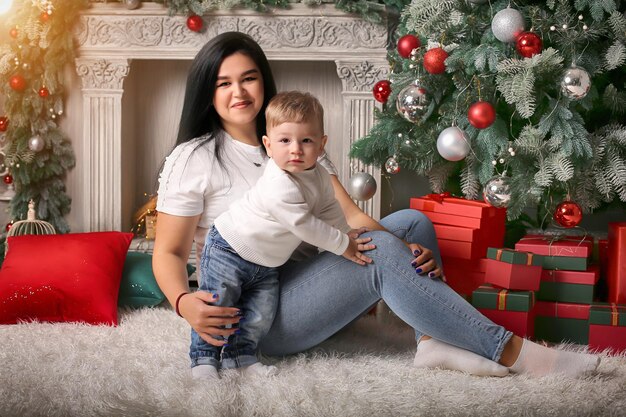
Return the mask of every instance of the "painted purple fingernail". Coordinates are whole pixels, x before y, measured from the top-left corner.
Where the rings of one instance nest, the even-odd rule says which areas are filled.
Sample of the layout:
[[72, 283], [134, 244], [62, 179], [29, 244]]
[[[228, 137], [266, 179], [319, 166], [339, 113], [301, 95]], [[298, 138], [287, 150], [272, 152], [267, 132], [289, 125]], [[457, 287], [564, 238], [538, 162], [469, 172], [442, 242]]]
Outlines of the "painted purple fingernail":
[[237, 335], [241, 333], [241, 331], [242, 330], [239, 329], [235, 330], [233, 334], [236, 334]]
[[243, 316], [243, 312], [240, 310], [238, 310], [235, 314], [235, 316]]
[[429, 272], [428, 276], [431, 278], [434, 278], [435, 277], [435, 273], [433, 272]]
[[415, 268], [417, 266], [416, 262], [411, 262], [411, 266]]
[[212, 294], [213, 299], [218, 299], [219, 297], [219, 295], [217, 294]]
[[422, 269], [420, 268], [416, 268], [415, 271], [416, 273], [420, 274], [422, 273]]
[[415, 249], [417, 250], [414, 250], [413, 254], [416, 256], [419, 256], [417, 255], [421, 254], [421, 251], [419, 249]]

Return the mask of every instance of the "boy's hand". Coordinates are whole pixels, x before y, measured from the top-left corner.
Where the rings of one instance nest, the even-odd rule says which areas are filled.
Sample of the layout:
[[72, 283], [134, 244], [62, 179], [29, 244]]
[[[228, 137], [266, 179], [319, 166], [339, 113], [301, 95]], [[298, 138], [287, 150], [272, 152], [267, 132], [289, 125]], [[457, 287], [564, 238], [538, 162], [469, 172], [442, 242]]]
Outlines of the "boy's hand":
[[368, 257], [361, 252], [360, 252], [358, 248], [359, 244], [356, 239], [350, 237], [348, 247], [342, 255], [343, 257], [356, 263], [360, 265], [365, 265], [372, 262], [372, 259]]

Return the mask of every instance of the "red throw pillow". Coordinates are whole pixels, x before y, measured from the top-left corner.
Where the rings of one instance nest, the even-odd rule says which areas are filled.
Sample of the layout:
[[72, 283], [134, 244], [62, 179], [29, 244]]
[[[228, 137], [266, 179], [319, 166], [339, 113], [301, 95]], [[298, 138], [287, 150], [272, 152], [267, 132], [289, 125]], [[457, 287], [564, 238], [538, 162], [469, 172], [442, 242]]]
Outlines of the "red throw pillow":
[[8, 237], [8, 252], [0, 271], [0, 324], [14, 324], [19, 322], [36, 320], [50, 322], [84, 322], [90, 324], [118, 325], [117, 301], [123, 267], [128, 249], [133, 236], [131, 233], [113, 232], [95, 232], [59, 235], [34, 235]]

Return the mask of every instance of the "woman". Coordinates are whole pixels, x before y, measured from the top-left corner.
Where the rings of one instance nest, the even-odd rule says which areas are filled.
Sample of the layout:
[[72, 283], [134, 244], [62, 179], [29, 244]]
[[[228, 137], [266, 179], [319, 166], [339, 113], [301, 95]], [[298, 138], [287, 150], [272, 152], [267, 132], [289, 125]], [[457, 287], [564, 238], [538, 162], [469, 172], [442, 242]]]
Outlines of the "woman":
[[[414, 210], [404, 210], [391, 215], [377, 223], [356, 206], [338, 180], [334, 168], [325, 157], [318, 162], [331, 172], [336, 196], [351, 227], [370, 229], [359, 237], [359, 250], [365, 251], [374, 262], [364, 267], [330, 253], [316, 254], [314, 248], [303, 247], [293, 258], [302, 260], [289, 262], [280, 269], [280, 299], [277, 314], [269, 334], [261, 343], [261, 352], [270, 355], [285, 355], [311, 348], [329, 337], [364, 313], [381, 299], [403, 320], [415, 329], [418, 343], [414, 366], [456, 369], [482, 375], [504, 375], [509, 371], [540, 375], [560, 373], [576, 376], [597, 368], [598, 357], [553, 350], [522, 339], [485, 318], [442, 281], [441, 263], [432, 226], [426, 217]], [[158, 230], [154, 248], [153, 267], [159, 285], [176, 310], [205, 341], [220, 347], [235, 330], [241, 313], [235, 306], [231, 308], [212, 306], [213, 294], [201, 292], [190, 293], [185, 267], [193, 241], [201, 247], [213, 219], [254, 184], [267, 160], [259, 140], [265, 132], [264, 108], [276, 91], [269, 64], [259, 45], [247, 35], [232, 32], [219, 35], [201, 49], [190, 68], [176, 147], [167, 159], [161, 174], [157, 209], [159, 213]], [[217, 377], [217, 370], [195, 366], [192, 370], [194, 376], [212, 378]]]

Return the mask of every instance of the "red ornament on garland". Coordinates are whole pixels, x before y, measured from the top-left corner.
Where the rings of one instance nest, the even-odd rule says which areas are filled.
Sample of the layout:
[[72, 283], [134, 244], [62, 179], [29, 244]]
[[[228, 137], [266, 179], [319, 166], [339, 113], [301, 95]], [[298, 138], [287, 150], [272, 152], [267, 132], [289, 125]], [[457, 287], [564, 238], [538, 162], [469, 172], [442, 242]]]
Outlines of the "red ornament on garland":
[[582, 211], [579, 205], [572, 201], [564, 201], [558, 204], [554, 213], [554, 219], [557, 223], [566, 228], [571, 228], [577, 226], [581, 222], [582, 218]]
[[3, 177], [3, 182], [8, 185], [12, 184], [13, 182], [13, 177], [9, 174], [8, 174]]
[[411, 34], [408, 34], [403, 36], [398, 40], [397, 47], [398, 52], [401, 56], [405, 58], [409, 58], [413, 49], [419, 48], [421, 45], [420, 39]]
[[5, 231], [8, 232], [12, 227], [14, 223], [13, 222], [13, 221], [10, 222], [5, 225]]
[[440, 74], [444, 72], [446, 68], [445, 63], [445, 59], [450, 55], [443, 49], [439, 47], [431, 49], [424, 54], [423, 65], [426, 71], [432, 74]]
[[191, 15], [193, 16], [189, 16], [186, 23], [188, 28], [192, 31], [196, 32], [200, 32], [202, 30], [203, 26], [203, 18], [197, 15]]
[[9, 30], [9, 35], [14, 39], [18, 37], [18, 31], [17, 27], [14, 27]]
[[391, 83], [387, 80], [381, 80], [374, 85], [373, 92], [374, 97], [377, 101], [382, 103], [386, 103], [389, 96], [391, 92]]
[[10, 76], [9, 83], [10, 87], [15, 91], [21, 92], [22, 91], [26, 88], [26, 82], [24, 78], [20, 75], [15, 75], [11, 77]]
[[0, 132], [4, 132], [7, 130], [9, 122], [8, 118], [5, 116], [0, 116]]
[[488, 127], [492, 125], [496, 118], [496, 113], [494, 108], [491, 103], [484, 101], [479, 101], [472, 104], [468, 110], [468, 119], [471, 124], [475, 127], [479, 129], [483, 129]]
[[47, 98], [49, 95], [50, 94], [48, 89], [45, 87], [41, 87], [38, 91], [38, 95], [43, 98]]
[[48, 22], [50, 18], [50, 14], [49, 14], [46, 12], [42, 12], [39, 18], [42, 23]]
[[523, 32], [517, 37], [516, 42], [516, 48], [519, 54], [524, 57], [529, 58], [536, 54], [539, 54], [542, 50], [542, 40], [535, 32]]

